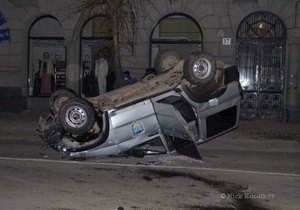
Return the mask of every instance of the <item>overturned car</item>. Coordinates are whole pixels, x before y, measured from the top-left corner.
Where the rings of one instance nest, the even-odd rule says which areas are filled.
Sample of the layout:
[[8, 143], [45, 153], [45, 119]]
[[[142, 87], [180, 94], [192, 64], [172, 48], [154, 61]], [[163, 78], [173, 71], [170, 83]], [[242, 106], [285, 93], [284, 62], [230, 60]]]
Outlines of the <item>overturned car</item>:
[[52, 94], [49, 101], [51, 113], [45, 118], [40, 119], [38, 129], [41, 138], [53, 148], [65, 156], [72, 158], [83, 158], [99, 156], [121, 156], [126, 155], [143, 156], [149, 154], [165, 154], [176, 150], [178, 153], [200, 159], [199, 145], [207, 141], [217, 137], [233, 129], [238, 126], [241, 95], [238, 70], [235, 66], [225, 66], [218, 64], [214, 58], [205, 52], [193, 52], [186, 59], [182, 60], [173, 53], [163, 52], [160, 57], [160, 71], [158, 75], [148, 75], [139, 82], [90, 98], [79, 97], [75, 92], [67, 89], [58, 90]]

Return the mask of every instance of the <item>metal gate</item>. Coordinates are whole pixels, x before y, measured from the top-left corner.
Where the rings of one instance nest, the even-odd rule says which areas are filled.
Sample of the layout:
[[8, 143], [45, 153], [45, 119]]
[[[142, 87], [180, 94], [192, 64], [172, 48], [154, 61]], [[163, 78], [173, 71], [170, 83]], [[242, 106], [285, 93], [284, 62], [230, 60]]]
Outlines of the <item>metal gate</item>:
[[244, 92], [244, 96], [241, 107], [241, 118], [253, 118], [255, 117], [279, 119], [283, 118], [283, 112], [284, 108], [283, 103], [284, 75], [285, 47], [285, 28], [280, 19], [272, 14], [267, 12], [258, 12], [246, 17], [240, 25], [238, 29], [237, 38], [236, 61], [240, 75], [240, 82]]

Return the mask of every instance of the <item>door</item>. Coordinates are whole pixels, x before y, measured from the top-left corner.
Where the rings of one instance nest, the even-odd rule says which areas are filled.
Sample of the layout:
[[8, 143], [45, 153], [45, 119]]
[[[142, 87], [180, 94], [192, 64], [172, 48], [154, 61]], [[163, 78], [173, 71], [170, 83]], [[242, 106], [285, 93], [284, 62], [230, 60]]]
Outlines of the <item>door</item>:
[[281, 119], [283, 116], [283, 81], [284, 77], [283, 58], [283, 48], [280, 44], [264, 42], [240, 42], [238, 46], [238, 64], [240, 76], [240, 82], [244, 92], [244, 96], [241, 107], [241, 117], [248, 118], [258, 117], [263, 118], [270, 118]]
[[285, 49], [285, 28], [281, 20], [273, 14], [266, 12], [258, 12], [250, 15], [243, 20], [239, 26], [237, 34], [236, 62], [240, 75], [240, 82], [244, 92], [244, 97], [241, 106], [241, 118], [253, 118], [255, 117], [273, 119], [283, 119], [284, 107], [283, 101], [284, 95], [284, 71]]

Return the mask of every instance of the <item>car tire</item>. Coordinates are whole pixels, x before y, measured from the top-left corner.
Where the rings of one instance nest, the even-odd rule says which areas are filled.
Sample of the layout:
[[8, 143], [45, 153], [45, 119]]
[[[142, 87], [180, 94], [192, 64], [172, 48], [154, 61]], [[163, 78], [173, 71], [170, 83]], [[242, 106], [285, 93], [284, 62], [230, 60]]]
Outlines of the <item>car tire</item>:
[[58, 114], [60, 108], [63, 103], [64, 102], [71, 98], [73, 98], [77, 97], [77, 93], [70, 89], [66, 88], [64, 89], [60, 89], [56, 90], [50, 97], [49, 102], [50, 111], [51, 110], [53, 114]]
[[164, 72], [175, 67], [179, 62], [181, 59], [179, 53], [173, 50], [162, 50], [155, 58], [155, 60], [154, 67], [157, 73], [159, 74]]
[[76, 98], [72, 98], [64, 102], [61, 107], [59, 111], [59, 120], [64, 130], [72, 134], [79, 135], [88, 132], [93, 126], [95, 122], [95, 111], [91, 104], [87, 101], [81, 98], [77, 97]]
[[189, 55], [184, 63], [183, 70], [184, 77], [191, 83], [195, 85], [203, 86], [209, 83], [214, 79], [216, 72], [216, 62], [214, 58], [210, 55], [208, 53], [202, 52], [194, 52]]

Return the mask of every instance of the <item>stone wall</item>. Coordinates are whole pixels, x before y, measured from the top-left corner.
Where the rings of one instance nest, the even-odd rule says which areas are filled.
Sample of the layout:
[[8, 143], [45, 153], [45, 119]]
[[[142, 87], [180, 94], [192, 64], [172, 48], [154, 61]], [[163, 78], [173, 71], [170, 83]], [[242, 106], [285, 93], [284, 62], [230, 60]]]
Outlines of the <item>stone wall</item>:
[[[138, 24], [138, 35], [132, 52], [125, 43], [121, 51], [123, 58], [123, 69], [130, 69], [134, 77], [139, 78], [144, 74], [144, 70], [149, 66], [149, 58], [150, 46], [149, 42], [151, 33], [159, 20], [165, 16], [172, 13], [180, 13], [189, 15], [197, 21], [200, 26], [203, 33], [203, 49], [211, 54], [227, 63], [235, 64], [235, 42], [236, 30], [243, 19], [248, 15], [257, 11], [267, 11], [273, 13], [282, 19], [286, 26], [287, 30], [287, 42], [285, 88], [285, 105], [289, 108], [295, 111], [299, 111], [300, 107], [299, 103], [300, 83], [299, 65], [300, 53], [298, 53], [300, 48], [300, 19], [296, 15], [295, 8], [298, 8], [297, 1], [293, 0], [219, 0], [177, 0], [172, 4], [167, 0], [153, 0], [150, 2], [144, 0], [144, 6], [139, 13], [140, 17]], [[24, 100], [27, 96], [26, 88], [28, 88], [27, 78], [28, 72], [28, 32], [33, 22], [43, 15], [52, 15], [60, 22], [64, 31], [65, 43], [67, 55], [67, 86], [77, 91], [79, 90], [80, 52], [80, 30], [81, 26], [77, 23], [79, 17], [76, 12], [74, 3], [79, 1], [63, 0], [59, 1], [51, 0], [33, 0], [24, 2], [12, 0], [4, 0], [0, 2], [0, 10], [8, 22], [0, 27], [9, 28], [11, 39], [0, 42], [0, 89], [1, 111], [5, 111], [11, 104], [6, 94], [13, 93], [7, 89], [13, 90], [17, 90], [17, 94], [12, 94], [20, 99], [14, 99], [14, 103], [25, 109]], [[223, 38], [231, 38], [231, 45], [222, 45], [222, 39]], [[292, 58], [289, 58], [290, 54], [294, 54]]]

